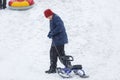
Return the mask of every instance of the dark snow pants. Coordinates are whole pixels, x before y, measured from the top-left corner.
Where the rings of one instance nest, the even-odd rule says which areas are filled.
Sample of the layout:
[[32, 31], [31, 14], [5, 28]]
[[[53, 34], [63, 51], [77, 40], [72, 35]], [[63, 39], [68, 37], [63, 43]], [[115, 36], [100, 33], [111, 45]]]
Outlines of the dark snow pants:
[[66, 66], [65, 61], [61, 60], [61, 57], [64, 56], [65, 56], [64, 45], [59, 45], [61, 46], [51, 46], [50, 51], [50, 69], [54, 69], [55, 70], [57, 66], [57, 60], [59, 57], [60, 62], [64, 65]]
[[6, 0], [0, 0], [0, 8], [6, 8]]

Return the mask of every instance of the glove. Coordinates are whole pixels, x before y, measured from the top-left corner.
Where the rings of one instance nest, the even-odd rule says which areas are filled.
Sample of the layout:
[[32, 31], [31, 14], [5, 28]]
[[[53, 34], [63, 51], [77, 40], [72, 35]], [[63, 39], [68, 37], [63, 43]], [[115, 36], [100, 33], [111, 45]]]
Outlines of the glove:
[[47, 36], [47, 37], [52, 38], [52, 33], [50, 31], [48, 35]]

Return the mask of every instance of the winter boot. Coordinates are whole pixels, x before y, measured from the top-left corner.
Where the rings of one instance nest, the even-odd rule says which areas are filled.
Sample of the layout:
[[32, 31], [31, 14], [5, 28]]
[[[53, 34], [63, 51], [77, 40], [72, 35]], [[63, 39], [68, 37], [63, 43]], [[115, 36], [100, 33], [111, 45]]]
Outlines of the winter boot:
[[56, 65], [54, 65], [51, 63], [50, 69], [44, 72], [49, 74], [52, 73], [56, 73]]
[[56, 73], [56, 70], [54, 69], [50, 69], [44, 72], [49, 74], [53, 73]]

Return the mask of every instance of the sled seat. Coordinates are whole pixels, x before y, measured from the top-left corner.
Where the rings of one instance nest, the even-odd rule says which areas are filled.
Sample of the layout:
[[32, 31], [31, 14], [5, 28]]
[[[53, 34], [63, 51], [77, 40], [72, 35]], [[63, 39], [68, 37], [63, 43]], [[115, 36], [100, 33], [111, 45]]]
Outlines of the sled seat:
[[82, 69], [82, 65], [73, 65], [71, 69], [73, 70], [76, 69]]

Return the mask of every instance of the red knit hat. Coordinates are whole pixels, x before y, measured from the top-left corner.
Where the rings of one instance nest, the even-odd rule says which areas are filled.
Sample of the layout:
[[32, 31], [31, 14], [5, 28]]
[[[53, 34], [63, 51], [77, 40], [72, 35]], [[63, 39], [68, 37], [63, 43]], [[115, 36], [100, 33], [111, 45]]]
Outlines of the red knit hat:
[[53, 13], [51, 10], [51, 9], [46, 9], [44, 12], [44, 14], [46, 18], [54, 14]]

